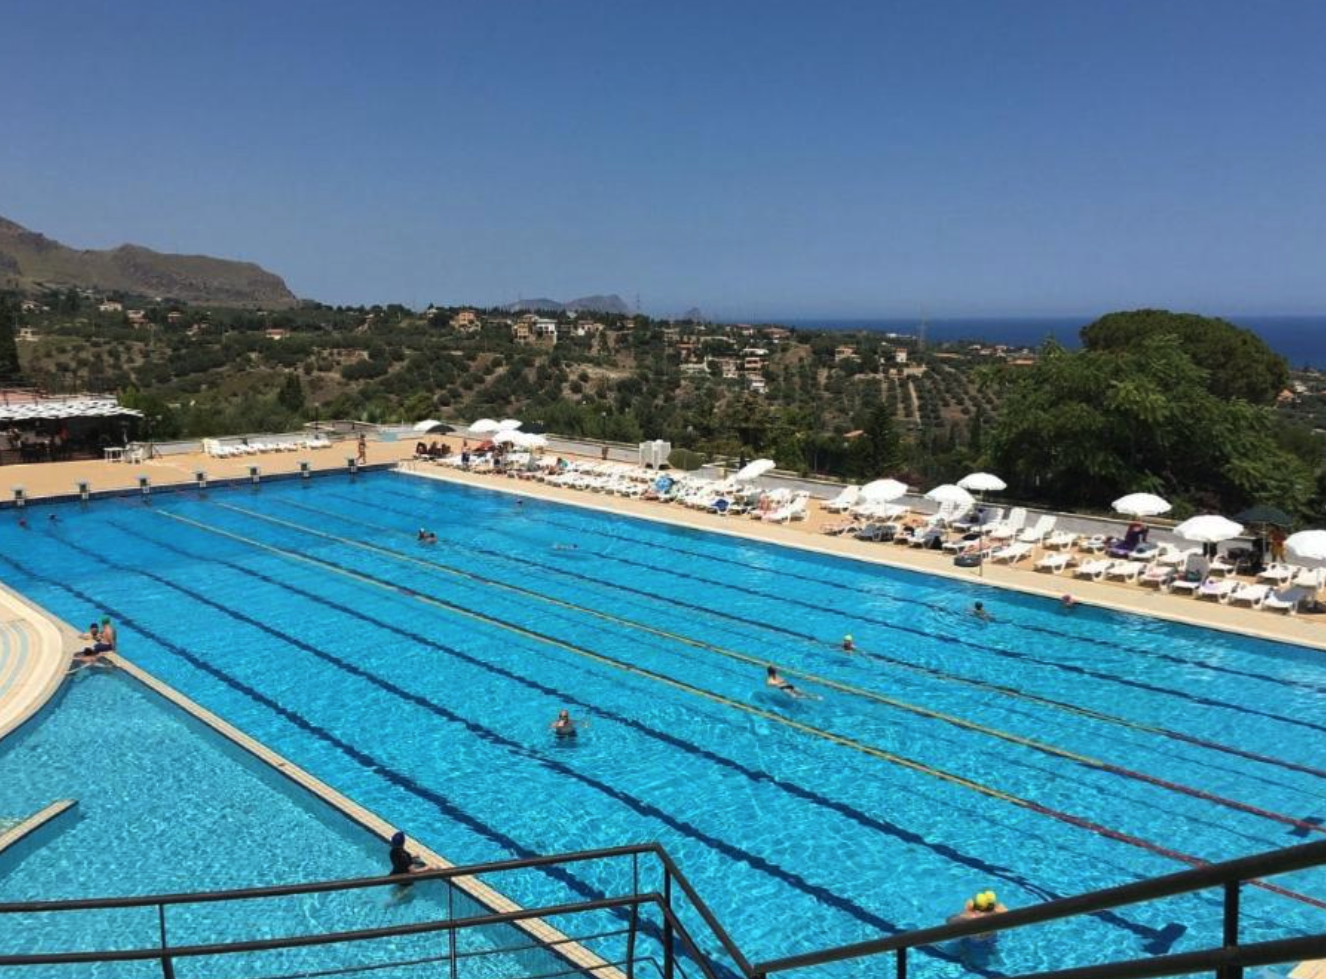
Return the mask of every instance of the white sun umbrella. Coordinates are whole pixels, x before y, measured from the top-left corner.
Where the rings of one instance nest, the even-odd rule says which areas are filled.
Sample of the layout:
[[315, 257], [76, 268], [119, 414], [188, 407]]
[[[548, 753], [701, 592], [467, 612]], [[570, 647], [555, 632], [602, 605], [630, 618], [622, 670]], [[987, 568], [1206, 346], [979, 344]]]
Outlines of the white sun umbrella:
[[733, 479], [740, 481], [746, 481], [755, 479], [774, 469], [776, 464], [772, 459], [756, 459], [743, 467], [734, 474]]
[[890, 502], [899, 498], [906, 494], [908, 489], [907, 485], [894, 479], [886, 478], [870, 482], [861, 488], [859, 498], [865, 502]]
[[954, 484], [942, 484], [927, 492], [924, 496], [929, 500], [942, 504], [951, 504], [969, 506], [976, 501], [966, 489]]
[[1142, 517], [1154, 516], [1168, 512], [1172, 505], [1160, 497], [1150, 493], [1133, 493], [1117, 499], [1112, 505], [1113, 509], [1119, 513], [1131, 516]]
[[1220, 515], [1207, 514], [1190, 518], [1176, 526], [1173, 531], [1176, 536], [1188, 541], [1207, 544], [1218, 543], [1238, 537], [1243, 531], [1243, 526]]
[[983, 472], [976, 472], [963, 477], [956, 485], [965, 490], [978, 493], [999, 492], [1006, 489], [1006, 483], [996, 475]]
[[501, 430], [500, 423], [490, 418], [482, 418], [469, 425], [469, 431], [478, 434], [487, 434], [499, 431]]
[[413, 431], [420, 433], [427, 433], [439, 427], [445, 427], [443, 423], [437, 420], [429, 419], [416, 423], [413, 427]]
[[507, 418], [497, 423], [497, 429], [500, 431], [513, 431], [518, 429], [523, 425], [519, 419]]
[[503, 430], [497, 432], [493, 435], [492, 440], [495, 444], [510, 444], [515, 445], [519, 443], [521, 433], [513, 430]]
[[1286, 539], [1285, 544], [1288, 551], [1303, 560], [1326, 561], [1326, 530], [1315, 529], [1302, 531], [1292, 534]]
[[[534, 433], [529, 433], [521, 431], [516, 431], [509, 433], [516, 437], [514, 444], [527, 449], [542, 449], [546, 447], [548, 443], [547, 439], [542, 435]], [[499, 434], [508, 434], [504, 432]]]

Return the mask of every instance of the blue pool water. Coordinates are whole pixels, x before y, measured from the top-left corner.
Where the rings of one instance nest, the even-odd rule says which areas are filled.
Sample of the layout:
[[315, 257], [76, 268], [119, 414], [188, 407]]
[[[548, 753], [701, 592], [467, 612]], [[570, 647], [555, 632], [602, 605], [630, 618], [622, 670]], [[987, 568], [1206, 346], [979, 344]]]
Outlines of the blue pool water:
[[[934, 923], [988, 887], [1011, 907], [1181, 869], [1187, 859], [1218, 860], [1321, 837], [1314, 823], [1326, 816], [1326, 660], [1311, 651], [1085, 608], [1065, 613], [1054, 603], [879, 567], [387, 473], [192, 494], [60, 508], [60, 522], [0, 523], [0, 578], [76, 624], [106, 611], [118, 618], [125, 655], [457, 862], [656, 840], [665, 843], [751, 959], [773, 957]], [[1215, 894], [1170, 901], [1004, 939], [984, 972], [1012, 972], [1219, 943], [1220, 905]], [[1244, 940], [1292, 935], [1321, 927], [1324, 874], [1276, 879], [1291, 894], [1247, 890]], [[567, 882], [530, 874], [506, 887], [518, 901], [565, 900]], [[592, 721], [574, 747], [553, 743], [547, 724], [561, 706]], [[762, 685], [766, 661], [823, 700], [792, 702]], [[937, 949], [916, 964], [927, 975], [964, 975], [961, 949]], [[116, 892], [123, 878], [107, 871], [79, 879], [83, 893]], [[998, 619], [984, 624], [965, 612], [980, 596]], [[439, 533], [435, 548], [412, 540], [419, 525]], [[849, 658], [835, 648], [851, 632], [860, 652]]]

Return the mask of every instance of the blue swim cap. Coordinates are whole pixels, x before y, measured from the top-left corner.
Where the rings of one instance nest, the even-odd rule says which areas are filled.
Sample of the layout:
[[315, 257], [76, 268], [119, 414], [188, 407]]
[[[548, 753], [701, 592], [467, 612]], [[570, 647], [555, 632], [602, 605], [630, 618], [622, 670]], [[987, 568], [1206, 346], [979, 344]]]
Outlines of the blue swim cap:
[[397, 831], [391, 838], [390, 842], [393, 847], [399, 847], [404, 845], [406, 838], [405, 832]]

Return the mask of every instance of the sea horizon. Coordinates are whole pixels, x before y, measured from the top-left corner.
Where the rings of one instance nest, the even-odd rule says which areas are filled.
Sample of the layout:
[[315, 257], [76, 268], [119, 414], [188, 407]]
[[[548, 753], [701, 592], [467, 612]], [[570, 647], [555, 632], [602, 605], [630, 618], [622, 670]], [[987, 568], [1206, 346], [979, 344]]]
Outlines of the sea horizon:
[[[1099, 317], [1089, 314], [1074, 316], [943, 317], [924, 320], [926, 338], [930, 343], [975, 342], [1034, 348], [1050, 338], [1068, 348], [1080, 347], [1080, 330]], [[1285, 357], [1293, 369], [1326, 369], [1326, 313], [1298, 315], [1233, 314], [1219, 317], [1256, 333], [1275, 351]], [[917, 317], [809, 317], [762, 318], [761, 322], [776, 323], [800, 329], [821, 329], [845, 332], [862, 331], [892, 333], [913, 337], [919, 335], [923, 320]]]

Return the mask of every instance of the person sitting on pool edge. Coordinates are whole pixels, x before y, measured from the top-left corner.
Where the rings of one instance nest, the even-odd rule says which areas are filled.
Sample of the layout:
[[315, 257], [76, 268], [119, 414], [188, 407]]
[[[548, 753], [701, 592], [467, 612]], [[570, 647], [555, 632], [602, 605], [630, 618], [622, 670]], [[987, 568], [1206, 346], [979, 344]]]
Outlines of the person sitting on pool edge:
[[557, 738], [574, 738], [578, 736], [577, 723], [571, 717], [567, 709], [560, 709], [557, 718], [549, 725]]

